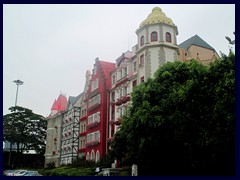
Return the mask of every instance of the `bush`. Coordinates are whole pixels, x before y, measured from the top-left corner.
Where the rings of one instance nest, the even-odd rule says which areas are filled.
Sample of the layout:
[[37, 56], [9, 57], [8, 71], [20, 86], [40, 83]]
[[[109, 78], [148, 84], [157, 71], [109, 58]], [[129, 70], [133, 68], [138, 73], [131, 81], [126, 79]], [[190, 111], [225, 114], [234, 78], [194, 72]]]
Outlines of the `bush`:
[[56, 168], [55, 167], [55, 163], [53, 162], [51, 162], [45, 165], [48, 166], [45, 168], [50, 169]]

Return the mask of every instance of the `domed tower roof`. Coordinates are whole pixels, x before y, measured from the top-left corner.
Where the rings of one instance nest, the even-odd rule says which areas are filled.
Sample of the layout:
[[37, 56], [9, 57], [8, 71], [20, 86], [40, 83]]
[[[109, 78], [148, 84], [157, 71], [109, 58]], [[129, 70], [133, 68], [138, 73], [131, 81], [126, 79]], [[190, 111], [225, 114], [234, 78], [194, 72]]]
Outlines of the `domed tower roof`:
[[155, 7], [151, 10], [153, 11], [148, 15], [147, 19], [146, 19], [141, 23], [139, 28], [141, 28], [146, 25], [151, 24], [163, 23], [171, 25], [175, 25], [174, 24], [171, 18], [167, 17], [160, 7]]

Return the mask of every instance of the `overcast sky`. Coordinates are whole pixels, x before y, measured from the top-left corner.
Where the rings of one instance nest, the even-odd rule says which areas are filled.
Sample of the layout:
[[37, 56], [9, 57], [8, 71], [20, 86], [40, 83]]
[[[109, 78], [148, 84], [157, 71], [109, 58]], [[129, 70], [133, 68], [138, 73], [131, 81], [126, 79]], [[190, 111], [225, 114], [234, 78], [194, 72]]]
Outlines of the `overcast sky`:
[[[235, 30], [235, 5], [227, 4], [188, 5], [146, 4], [107, 5], [105, 4], [93, 5], [71, 4], [59, 5], [49, 4], [45, 5], [3, 4], [3, 114], [9, 113], [8, 107], [14, 106], [17, 86], [13, 81], [19, 79], [25, 83], [19, 87], [17, 105], [32, 109], [34, 113], [40, 114], [44, 116], [48, 116], [52, 105], [55, 99], [59, 96], [60, 92], [64, 93], [67, 97], [79, 95], [83, 90], [85, 82], [85, 72], [92, 69], [96, 57], [102, 60], [113, 62], [124, 52], [131, 49], [137, 42], [137, 36], [135, 32], [139, 27], [140, 23], [151, 13], [152, 9], [157, 6], [161, 8], [166, 15], [172, 19], [174, 23], [178, 28], [179, 34], [177, 37], [178, 44], [197, 34], [218, 52], [222, 52], [228, 54], [230, 46], [225, 38], [226, 35], [235, 40], [233, 33]], [[231, 47], [235, 53], [234, 46]]]

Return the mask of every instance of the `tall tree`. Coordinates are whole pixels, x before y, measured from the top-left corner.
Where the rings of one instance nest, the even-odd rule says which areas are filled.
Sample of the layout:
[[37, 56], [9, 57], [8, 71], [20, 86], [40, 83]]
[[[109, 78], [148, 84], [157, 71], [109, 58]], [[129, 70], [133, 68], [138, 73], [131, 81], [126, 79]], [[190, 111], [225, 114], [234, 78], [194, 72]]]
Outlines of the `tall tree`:
[[35, 150], [38, 153], [44, 153], [45, 147], [46, 132], [47, 122], [46, 122], [44, 117], [40, 115], [33, 113], [32, 110], [23, 107], [17, 106], [13, 107], [11, 107], [8, 109], [12, 112], [3, 116], [3, 131], [4, 141], [8, 141], [12, 143], [16, 143], [17, 145], [17, 153], [23, 153], [23, 151], [31, 150]]
[[167, 63], [156, 72], [154, 79], [149, 79], [144, 83], [136, 87], [132, 94], [132, 104], [127, 116], [123, 118], [123, 123], [121, 129], [116, 135], [113, 144], [113, 149], [117, 158], [127, 157], [131, 163], [135, 163], [139, 165], [139, 173], [143, 175], [192, 175], [206, 175], [215, 174], [222, 175], [233, 174], [234, 170], [234, 142], [235, 94], [234, 92], [235, 88], [234, 65], [235, 56], [230, 53], [229, 57], [225, 56], [208, 67], [201, 64], [194, 60], [190, 62], [183, 62]]

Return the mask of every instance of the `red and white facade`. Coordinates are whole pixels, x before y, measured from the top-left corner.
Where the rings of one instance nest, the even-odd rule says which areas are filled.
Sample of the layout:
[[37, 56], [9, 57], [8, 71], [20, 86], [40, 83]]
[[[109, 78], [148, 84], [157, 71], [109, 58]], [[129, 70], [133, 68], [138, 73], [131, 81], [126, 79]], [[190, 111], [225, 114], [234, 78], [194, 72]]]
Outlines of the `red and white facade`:
[[91, 77], [90, 83], [88, 91], [87, 108], [86, 133], [86, 142], [85, 147], [86, 160], [90, 160], [93, 161], [98, 162], [102, 156], [106, 154], [107, 148], [107, 135], [108, 113], [109, 95], [109, 91], [111, 84], [110, 72], [115, 68], [115, 64], [103, 61], [101, 61], [97, 58], [95, 62]]

